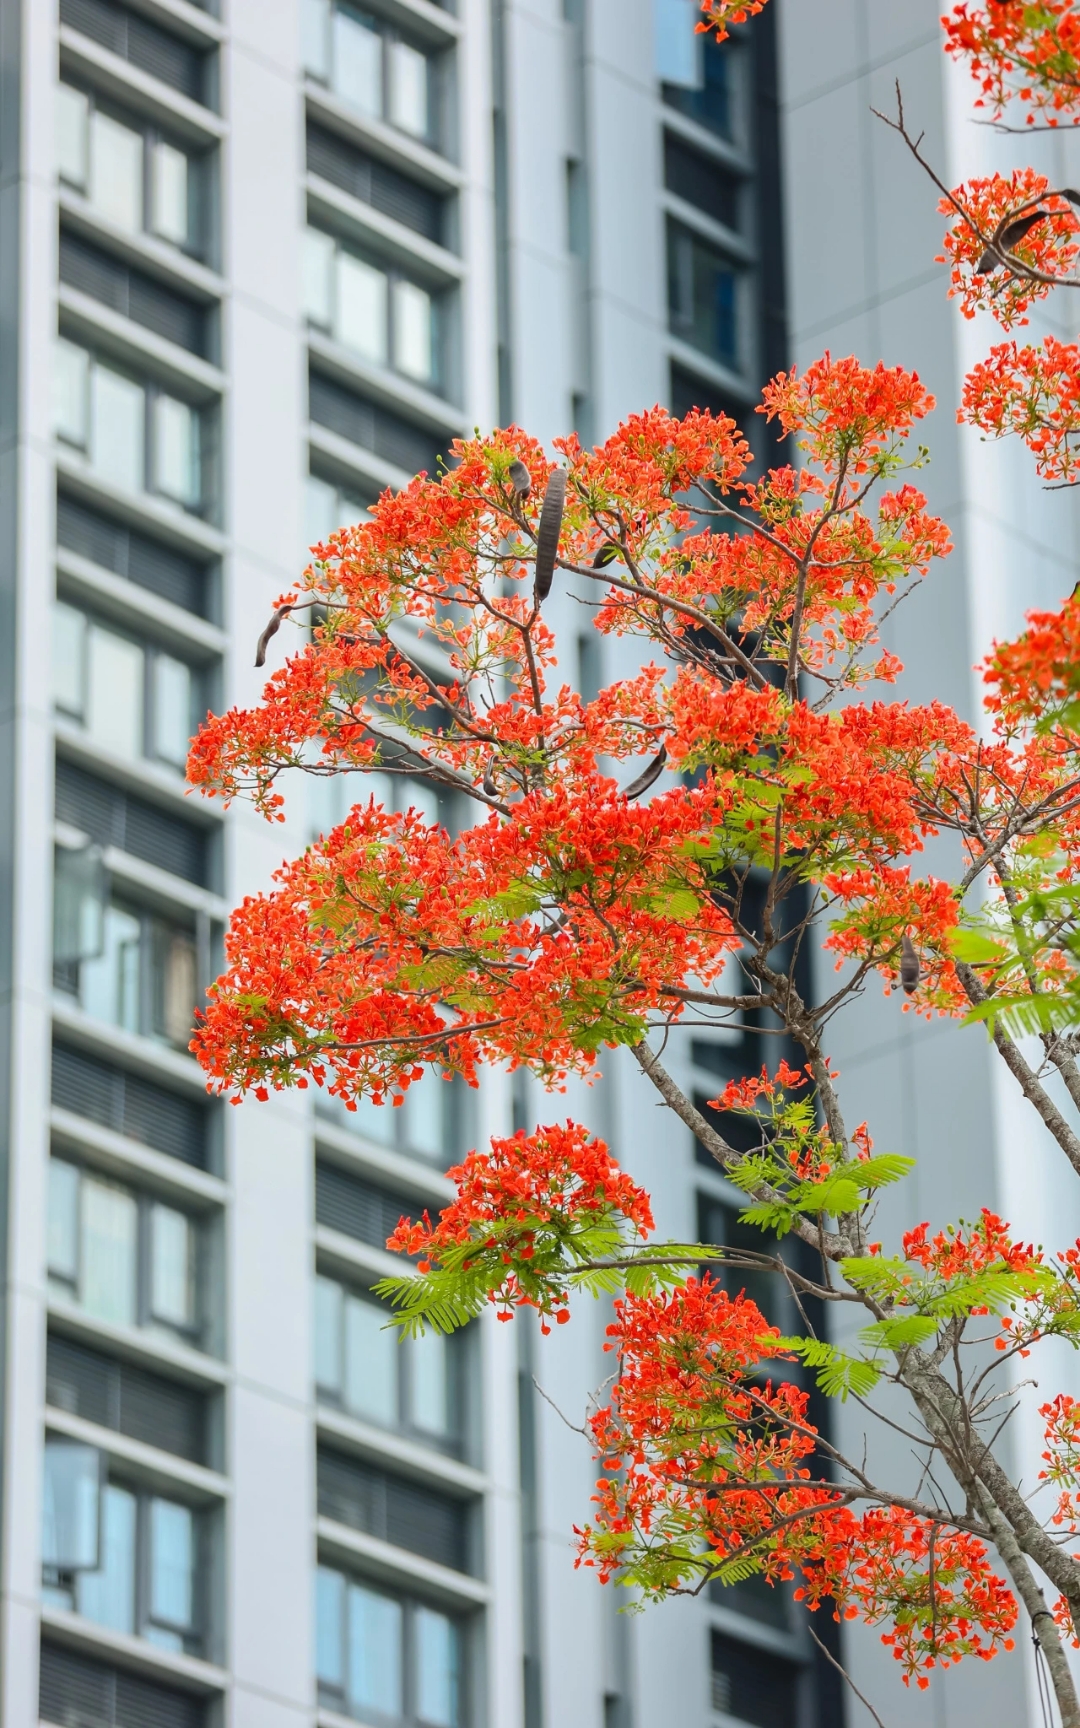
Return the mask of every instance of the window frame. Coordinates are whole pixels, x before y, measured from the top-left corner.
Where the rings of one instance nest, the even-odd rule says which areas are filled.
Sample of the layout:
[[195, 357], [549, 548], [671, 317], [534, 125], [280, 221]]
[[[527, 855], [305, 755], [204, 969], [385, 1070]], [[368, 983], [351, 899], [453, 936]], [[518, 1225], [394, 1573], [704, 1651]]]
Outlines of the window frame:
[[[191, 680], [191, 692], [189, 709], [190, 739], [194, 736], [200, 712], [204, 712], [210, 698], [205, 665], [167, 649], [151, 635], [141, 636], [116, 624], [110, 617], [95, 611], [78, 596], [72, 595], [61, 585], [54, 600], [55, 612], [62, 608], [82, 618], [81, 665], [79, 669], [84, 717], [90, 698], [90, 631], [97, 628], [140, 650], [142, 657], [140, 739], [131, 759], [148, 762], [183, 777], [185, 768], [156, 748], [159, 725], [157, 687], [158, 663], [173, 661], [186, 667]], [[51, 695], [52, 710], [64, 723], [77, 727], [91, 740], [86, 720], [73, 709], [62, 706], [54, 683]]]
[[[345, 1320], [347, 1302], [354, 1300], [390, 1318], [390, 1308], [359, 1280], [340, 1275], [336, 1270], [318, 1266], [313, 1291], [313, 1397], [317, 1404], [380, 1429], [384, 1433], [400, 1435], [451, 1457], [464, 1458], [467, 1448], [470, 1383], [469, 1342], [465, 1332], [446, 1335], [447, 1400], [451, 1424], [444, 1434], [421, 1426], [414, 1418], [416, 1390], [414, 1381], [415, 1341], [402, 1333], [394, 1344], [399, 1353], [395, 1375], [396, 1419], [388, 1425], [369, 1412], [352, 1407], [347, 1401], [347, 1330]], [[330, 1284], [339, 1290], [338, 1388], [330, 1387], [318, 1380], [320, 1350], [317, 1344], [319, 1285]]]
[[[469, 1679], [469, 1642], [473, 1615], [463, 1608], [453, 1608], [415, 1592], [387, 1586], [381, 1579], [355, 1572], [330, 1559], [319, 1557], [315, 1572], [316, 1603], [321, 1575], [331, 1574], [342, 1580], [339, 1661], [343, 1679], [340, 1688], [333, 1688], [318, 1674], [319, 1618], [316, 1610], [315, 1667], [316, 1694], [319, 1707], [332, 1710], [358, 1721], [377, 1721], [398, 1728], [430, 1728], [430, 1719], [419, 1717], [416, 1697], [418, 1668], [415, 1623], [418, 1612], [428, 1611], [440, 1615], [452, 1626], [457, 1642], [456, 1721], [452, 1728], [468, 1728], [472, 1720]], [[403, 1708], [400, 1714], [387, 1714], [372, 1706], [354, 1705], [348, 1694], [348, 1600], [350, 1587], [365, 1590], [396, 1605], [402, 1613], [401, 1666], [399, 1685]]]
[[[86, 166], [82, 184], [66, 175], [59, 160], [58, 140], [54, 140], [57, 184], [84, 199], [89, 211], [103, 221], [117, 226], [93, 201], [91, 189], [93, 170], [92, 118], [97, 112], [141, 138], [140, 199], [140, 221], [134, 230], [122, 228], [205, 264], [211, 264], [213, 250], [210, 241], [212, 203], [211, 190], [214, 150], [194, 148], [177, 134], [101, 95], [91, 83], [84, 83], [62, 71], [55, 88], [76, 92], [86, 102], [85, 129], [82, 147]], [[158, 227], [155, 209], [155, 191], [158, 146], [181, 153], [187, 164], [187, 239], [181, 243]]]
[[[447, 65], [450, 50], [436, 48], [406, 34], [387, 19], [366, 11], [360, 0], [303, 0], [305, 12], [302, 58], [305, 75], [334, 95], [343, 105], [359, 115], [373, 119], [438, 154], [447, 155], [446, 93]], [[334, 17], [340, 12], [354, 15], [379, 38], [379, 107], [376, 115], [370, 115], [341, 91], [335, 79]], [[393, 120], [393, 50], [399, 44], [423, 56], [427, 71], [427, 123], [422, 134]], [[321, 29], [322, 42], [310, 53], [308, 44]], [[311, 64], [317, 56], [321, 64]]]
[[[667, 279], [667, 314], [669, 334], [709, 365], [742, 380], [751, 376], [754, 358], [750, 316], [750, 288], [753, 266], [721, 238], [723, 231], [716, 224], [716, 236], [703, 232], [669, 210], [665, 216], [665, 256]], [[712, 256], [713, 264], [730, 271], [733, 286], [731, 314], [733, 344], [730, 358], [701, 344], [695, 337], [697, 302], [694, 287], [696, 272], [694, 253], [697, 249]], [[691, 255], [689, 267], [690, 317], [676, 303], [686, 269], [677, 252], [677, 247], [688, 247]]]
[[[216, 449], [216, 404], [201, 403], [177, 394], [154, 378], [117, 363], [61, 330], [55, 343], [86, 356], [83, 413], [83, 435], [81, 441], [56, 426], [56, 402], [53, 409], [53, 441], [58, 448], [77, 453], [85, 463], [89, 474], [123, 491], [127, 489], [122, 482], [111, 480], [94, 455], [93, 393], [95, 372], [100, 370], [138, 389], [142, 395], [142, 423], [141, 482], [135, 487], [135, 496], [147, 496], [194, 518], [205, 519], [211, 516], [216, 502], [216, 487], [212, 482]], [[186, 501], [160, 486], [156, 479], [160, 438], [157, 423], [157, 407], [160, 402], [176, 403], [188, 409], [198, 442], [193, 465], [198, 495]]]
[[[118, 1190], [136, 1203], [136, 1221], [134, 1251], [134, 1319], [129, 1323], [132, 1329], [153, 1336], [163, 1336], [207, 1355], [211, 1321], [209, 1296], [215, 1282], [205, 1216], [159, 1194], [98, 1170], [66, 1149], [51, 1148], [46, 1174], [47, 1188], [51, 1185], [53, 1164], [63, 1165], [78, 1172], [78, 1187], [75, 1204], [74, 1235], [75, 1270], [72, 1277], [55, 1270], [46, 1257], [46, 1279], [49, 1295], [56, 1294], [92, 1319], [79, 1293], [85, 1274], [82, 1225], [84, 1184], [87, 1180]], [[160, 1206], [184, 1216], [191, 1234], [189, 1277], [193, 1319], [185, 1327], [160, 1318], [153, 1313], [153, 1260], [152, 1237], [154, 1207]]]
[[[322, 286], [329, 312], [325, 320], [305, 304], [304, 323], [364, 362], [439, 396], [448, 395], [447, 358], [448, 331], [452, 320], [452, 288], [423, 279], [422, 273], [411, 272], [398, 261], [309, 220], [305, 225], [303, 245], [310, 246], [309, 236], [317, 236], [320, 242], [329, 242], [327, 264], [330, 279]], [[385, 283], [385, 352], [382, 359], [373, 358], [348, 343], [340, 334], [339, 259], [345, 257], [380, 273]], [[426, 376], [408, 370], [397, 361], [400, 318], [398, 291], [401, 287], [418, 290], [428, 298], [430, 321], [430, 371]]]
[[[184, 1498], [182, 1493], [163, 1492], [123, 1467], [107, 1452], [98, 1448], [100, 1466], [99, 1511], [104, 1546], [105, 1495], [109, 1488], [117, 1488], [135, 1499], [135, 1539], [131, 1557], [133, 1590], [131, 1606], [133, 1635], [156, 1648], [171, 1649], [153, 1636], [155, 1631], [180, 1638], [181, 1651], [170, 1653], [199, 1657], [206, 1651], [209, 1632], [207, 1616], [214, 1510]], [[155, 1502], [183, 1507], [191, 1516], [193, 1529], [193, 1561], [190, 1574], [192, 1617], [186, 1627], [166, 1620], [153, 1613], [153, 1507]], [[98, 1576], [103, 1568], [74, 1572], [56, 1571], [55, 1577], [46, 1575], [54, 1570], [41, 1564], [41, 1591], [69, 1597], [69, 1611], [93, 1625], [100, 1624], [78, 1607], [78, 1583], [81, 1578]], [[47, 1429], [44, 1448], [46, 1453], [51, 1440], [64, 1440], [66, 1436]]]

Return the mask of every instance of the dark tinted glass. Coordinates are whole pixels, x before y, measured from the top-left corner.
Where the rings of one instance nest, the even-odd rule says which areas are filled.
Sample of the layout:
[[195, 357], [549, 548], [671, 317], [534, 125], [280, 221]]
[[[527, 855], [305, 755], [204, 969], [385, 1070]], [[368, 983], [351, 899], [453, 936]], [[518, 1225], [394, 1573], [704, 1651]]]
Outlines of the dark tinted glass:
[[196, 101], [207, 101], [207, 77], [209, 56], [163, 29], [153, 21], [110, 0], [60, 0], [60, 23], [84, 34], [140, 69]]
[[321, 1449], [318, 1456], [318, 1513], [458, 1571], [467, 1570], [467, 1508], [464, 1503], [428, 1487], [357, 1460]]
[[206, 1401], [198, 1392], [126, 1362], [117, 1361], [71, 1340], [50, 1333], [47, 1346], [46, 1377], [46, 1402], [51, 1406], [197, 1463], [206, 1463], [207, 1440]]
[[350, 144], [325, 128], [309, 123], [307, 133], [307, 166], [309, 171], [435, 242], [445, 244], [445, 215], [447, 200], [387, 164]]
[[700, 81], [697, 89], [666, 85], [663, 89], [664, 103], [725, 138], [733, 138], [735, 125], [732, 49], [726, 44], [718, 44], [711, 36], [700, 38]]
[[182, 607], [201, 616], [207, 616], [209, 566], [106, 515], [79, 500], [62, 493], [57, 496], [57, 538], [60, 545]]
[[714, 159], [694, 150], [671, 133], [666, 133], [664, 140], [665, 185], [667, 190], [691, 204], [716, 221], [732, 229], [739, 228], [740, 179]]
[[212, 1109], [83, 1051], [59, 1043], [53, 1046], [51, 1094], [53, 1104], [193, 1166], [206, 1169], [209, 1161], [210, 1117]]
[[334, 1165], [319, 1161], [316, 1170], [316, 1219], [319, 1224], [338, 1230], [374, 1247], [385, 1248], [387, 1237], [393, 1232], [402, 1216], [416, 1217], [424, 1210], [412, 1197], [379, 1187]]
[[761, 1651], [713, 1631], [712, 1636], [712, 1708], [756, 1728], [794, 1728], [796, 1720], [796, 1670], [792, 1664], [772, 1654]]
[[425, 471], [434, 478], [438, 469], [438, 448], [432, 435], [394, 412], [318, 373], [312, 372], [309, 384], [309, 412], [311, 420], [351, 442], [369, 450], [410, 474]]
[[190, 1694], [131, 1673], [62, 1646], [42, 1642], [39, 1685], [39, 1719], [58, 1728], [205, 1728], [207, 1713], [205, 1703]]
[[739, 299], [739, 269], [731, 258], [689, 229], [671, 220], [668, 225], [667, 249], [669, 323], [673, 334], [719, 363], [735, 370], [740, 362]]
[[210, 886], [210, 838], [207, 831], [104, 780], [60, 757], [56, 764], [55, 809], [58, 819], [84, 831], [99, 846], [115, 846], [153, 865], [202, 886]]

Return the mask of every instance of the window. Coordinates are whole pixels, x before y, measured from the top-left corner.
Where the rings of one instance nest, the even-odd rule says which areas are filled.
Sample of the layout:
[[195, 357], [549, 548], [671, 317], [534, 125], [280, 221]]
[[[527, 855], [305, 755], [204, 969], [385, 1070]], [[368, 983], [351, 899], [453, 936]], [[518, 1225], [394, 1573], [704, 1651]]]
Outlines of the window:
[[666, 189], [694, 206], [715, 221], [733, 230], [739, 229], [742, 179], [722, 163], [690, 147], [681, 139], [665, 131], [664, 140], [664, 169]]
[[200, 994], [196, 929], [148, 910], [109, 887], [102, 871], [95, 907], [84, 850], [57, 847], [54, 896], [54, 985], [92, 1018], [183, 1051], [188, 1048]]
[[198, 1276], [205, 1256], [199, 1225], [192, 1216], [161, 1200], [97, 1175], [61, 1157], [52, 1157], [49, 1166], [47, 1237], [49, 1290], [77, 1304], [85, 1314], [112, 1326], [144, 1328], [198, 1347], [204, 1331], [198, 1296], [206, 1281]]
[[716, 247], [677, 222], [669, 221], [667, 236], [669, 322], [672, 333], [713, 360], [736, 371], [742, 364], [740, 317], [741, 274], [735, 263]]
[[384, 22], [340, 0], [302, 0], [305, 70], [328, 84], [343, 101], [366, 117], [384, 121], [415, 138], [439, 148], [437, 113], [437, 61], [402, 38]]
[[338, 529], [354, 525], [366, 519], [368, 514], [368, 503], [349, 489], [310, 473], [305, 484], [305, 535], [307, 546], [312, 547], [328, 540], [330, 535]]
[[203, 617], [210, 616], [213, 573], [207, 563], [180, 552], [63, 493], [59, 493], [56, 504], [56, 536], [59, 545], [144, 588], [175, 605]]
[[390, 1323], [389, 1310], [366, 1292], [353, 1290], [331, 1278], [322, 1275], [316, 1279], [315, 1312], [316, 1396], [378, 1426], [409, 1432], [447, 1449], [459, 1446], [462, 1427], [463, 1377], [463, 1338], [429, 1332], [417, 1338], [405, 1338]]
[[711, 1699], [713, 1710], [752, 1728], [791, 1728], [797, 1719], [797, 1667], [774, 1654], [737, 1641], [715, 1631], [711, 1635]]
[[198, 511], [203, 503], [204, 416], [196, 407], [169, 395], [153, 383], [138, 381], [113, 369], [78, 345], [60, 337], [55, 345], [53, 377], [54, 431], [60, 442], [82, 453], [92, 471], [103, 480], [126, 491], [149, 491], [188, 510]]
[[107, 1356], [59, 1334], [48, 1334], [46, 1364], [46, 1403], [51, 1407], [194, 1462], [206, 1465], [212, 1460], [210, 1402], [201, 1392], [128, 1362]]
[[60, 0], [59, 13], [61, 24], [79, 31], [136, 67], [198, 102], [208, 102], [214, 80], [214, 56], [172, 33], [138, 11], [130, 11], [116, 0]]
[[204, 1101], [182, 1095], [104, 1060], [63, 1044], [54, 1044], [52, 1052], [51, 1100], [54, 1105], [194, 1167], [206, 1170], [215, 1164], [213, 1131], [218, 1112]]
[[424, 1728], [462, 1728], [462, 1627], [457, 1620], [418, 1601], [386, 1593], [323, 1565], [316, 1576], [316, 1660], [319, 1701], [325, 1706], [367, 1721], [371, 1712], [394, 1723], [424, 1724]]
[[359, 1459], [319, 1447], [317, 1459], [317, 1502], [319, 1515], [399, 1547], [458, 1572], [469, 1572], [469, 1502]]
[[401, 275], [397, 270], [355, 255], [323, 230], [308, 228], [305, 235], [304, 260], [305, 310], [310, 323], [332, 335], [336, 341], [372, 364], [390, 367], [426, 385], [438, 382], [438, 302], [429, 290]]
[[[738, 129], [738, 100], [742, 59], [738, 47], [729, 42], [718, 44], [712, 36], [698, 35], [688, 47], [690, 56], [689, 79], [684, 83], [663, 83], [663, 99], [666, 104], [707, 129], [728, 140], [734, 140]], [[688, 38], [692, 37], [696, 12], [684, 21]]]
[[53, 702], [57, 712], [112, 754], [132, 759], [145, 757], [183, 773], [198, 715], [200, 679], [190, 664], [151, 644], [120, 633], [63, 600], [54, 608]]
[[160, 1648], [177, 1653], [198, 1654], [202, 1650], [198, 1595], [200, 1519], [193, 1509], [179, 1501], [105, 1475], [105, 1459], [90, 1448], [51, 1436], [45, 1446], [42, 1597], [46, 1605], [76, 1612], [96, 1624], [119, 1633], [140, 1636]]
[[307, 170], [442, 246], [452, 243], [448, 233], [450, 204], [448, 199], [308, 119], [306, 142]]
[[60, 182], [84, 195], [94, 212], [126, 233], [147, 233], [185, 251], [200, 254], [204, 251], [202, 228], [205, 163], [136, 118], [112, 112], [87, 91], [62, 82], [56, 92], [56, 152]]
[[207, 1728], [207, 1706], [204, 1700], [182, 1689], [164, 1685], [109, 1662], [102, 1662], [61, 1644], [41, 1642], [38, 1718], [42, 1723], [59, 1724], [85, 1723], [95, 1728]]

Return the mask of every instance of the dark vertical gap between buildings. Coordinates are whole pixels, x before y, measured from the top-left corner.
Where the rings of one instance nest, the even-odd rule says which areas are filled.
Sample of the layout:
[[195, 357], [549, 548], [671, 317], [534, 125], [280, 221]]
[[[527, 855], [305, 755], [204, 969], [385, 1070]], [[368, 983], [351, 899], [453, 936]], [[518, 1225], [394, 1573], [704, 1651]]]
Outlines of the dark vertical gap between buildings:
[[511, 345], [511, 279], [509, 245], [509, 162], [506, 102], [506, 24], [504, 0], [492, 0], [491, 16], [492, 112], [496, 317], [497, 409], [500, 426], [509, 425], [513, 419], [513, 375]]

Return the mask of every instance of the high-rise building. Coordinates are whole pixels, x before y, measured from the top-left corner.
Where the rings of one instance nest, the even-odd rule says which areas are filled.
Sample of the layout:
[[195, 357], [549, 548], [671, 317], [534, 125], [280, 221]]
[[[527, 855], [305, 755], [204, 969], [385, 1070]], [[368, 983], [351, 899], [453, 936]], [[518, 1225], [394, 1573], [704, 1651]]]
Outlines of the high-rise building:
[[[777, 0], [725, 49], [696, 38], [688, 0], [0, 0], [0, 1240], [3, 1254], [0, 1719], [3, 1728], [337, 1728], [653, 1728], [660, 1723], [838, 1728], [846, 1710], [839, 1681], [776, 1592], [733, 1589], [630, 1618], [573, 1563], [571, 1526], [586, 1515], [594, 1471], [577, 1423], [605, 1371], [601, 1306], [554, 1340], [480, 1322], [460, 1339], [391, 1345], [369, 1287], [395, 1264], [382, 1245], [400, 1213], [445, 1200], [447, 1162], [490, 1132], [579, 1110], [653, 1192], [663, 1233], [731, 1236], [731, 1191], [624, 1065], [568, 1101], [494, 1075], [477, 1096], [430, 1079], [399, 1109], [344, 1115], [300, 1092], [233, 1110], [209, 1098], [187, 1047], [194, 1004], [217, 968], [227, 910], [326, 823], [345, 790], [289, 785], [285, 826], [184, 795], [185, 743], [205, 709], [257, 699], [254, 639], [313, 542], [436, 458], [455, 434], [513, 419], [546, 441], [573, 428], [590, 440], [652, 402], [725, 408], [763, 448], [752, 410], [764, 377], [829, 345], [924, 367], [949, 403], [965, 341], [943, 298], [931, 199], [863, 112], [897, 69], [918, 88], [943, 154], [954, 153], [962, 99], [939, 61], [933, 5]], [[938, 501], [964, 535], [944, 613], [918, 613], [906, 644], [926, 686], [971, 708], [970, 664], [991, 620], [1012, 619], [1021, 598], [995, 535], [1012, 536], [1054, 588], [1073, 553], [1012, 466], [982, 468], [940, 413], [946, 476]], [[853, 1044], [851, 1065], [911, 1123], [960, 1071], [970, 1103], [949, 1129], [964, 1198], [991, 1143], [1006, 1188], [1011, 1117], [972, 1056], [889, 1025]], [[629, 664], [569, 597], [552, 605], [564, 666], [587, 693]], [[750, 1026], [730, 1044], [684, 1036], [672, 1060], [701, 1099], [756, 1050]], [[951, 1678], [934, 1724], [960, 1728], [986, 1696]], [[1024, 1718], [1020, 1659], [992, 1673], [1008, 1721]], [[407, 798], [453, 822], [447, 803], [412, 785]]]

